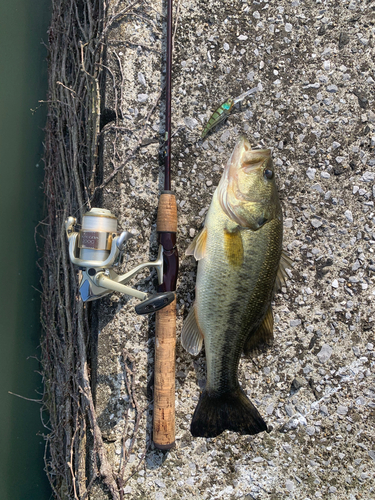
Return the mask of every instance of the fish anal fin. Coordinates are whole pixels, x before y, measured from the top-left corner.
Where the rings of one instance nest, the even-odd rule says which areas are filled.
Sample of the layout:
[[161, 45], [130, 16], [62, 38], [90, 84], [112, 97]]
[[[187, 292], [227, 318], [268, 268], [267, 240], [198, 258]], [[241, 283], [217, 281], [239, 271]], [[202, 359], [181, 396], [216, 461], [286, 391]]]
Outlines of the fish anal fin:
[[204, 258], [206, 253], [207, 236], [208, 232], [206, 226], [193, 240], [188, 247], [185, 253], [187, 255], [193, 255], [196, 260], [198, 261]]
[[272, 309], [270, 305], [262, 322], [256, 331], [250, 334], [246, 340], [243, 351], [245, 355], [249, 355], [263, 346], [267, 346], [272, 345], [273, 341], [273, 330], [274, 322]]
[[240, 230], [230, 231], [224, 228], [224, 249], [226, 257], [228, 260], [229, 264], [236, 268], [240, 267], [242, 265], [244, 257], [244, 252], [242, 238]]
[[290, 257], [286, 251], [282, 249], [282, 252], [278, 269], [275, 283], [274, 292], [275, 293], [282, 288], [285, 284], [287, 277], [286, 269], [292, 269], [292, 261]]
[[253, 435], [267, 430], [267, 425], [255, 407], [247, 397], [240, 387], [235, 390], [218, 395], [211, 394], [208, 391], [204, 390], [200, 397], [199, 401], [194, 413], [191, 425], [191, 432], [194, 437], [214, 437], [220, 434], [225, 430], [229, 430], [243, 434]]
[[203, 335], [200, 330], [196, 319], [195, 306], [193, 306], [190, 311], [183, 325], [181, 333], [181, 344], [189, 353], [193, 355], [197, 355], [201, 351], [203, 343]]

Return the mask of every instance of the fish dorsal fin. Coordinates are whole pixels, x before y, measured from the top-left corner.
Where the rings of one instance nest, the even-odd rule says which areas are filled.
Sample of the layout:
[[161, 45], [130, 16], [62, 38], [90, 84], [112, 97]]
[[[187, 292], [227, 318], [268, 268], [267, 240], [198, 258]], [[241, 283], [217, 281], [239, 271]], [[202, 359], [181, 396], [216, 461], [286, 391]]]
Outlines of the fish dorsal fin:
[[203, 342], [203, 335], [200, 330], [197, 323], [195, 312], [195, 304], [191, 309], [183, 325], [181, 336], [181, 344], [190, 354], [195, 355], [199, 353], [202, 348]]
[[282, 250], [282, 252], [276, 278], [274, 290], [274, 293], [281, 289], [281, 287], [285, 285], [287, 276], [286, 269], [291, 269], [292, 267], [292, 261], [288, 254], [285, 250]]
[[264, 345], [271, 345], [273, 341], [273, 328], [274, 324], [272, 308], [270, 305], [264, 318], [262, 322], [256, 331], [250, 334], [247, 339], [244, 346], [244, 351], [245, 355], [249, 355], [258, 348]]
[[185, 253], [187, 255], [193, 255], [196, 260], [198, 261], [204, 258], [206, 253], [207, 233], [207, 229], [205, 226], [202, 231], [197, 234], [197, 235], [190, 244], [187, 249]]

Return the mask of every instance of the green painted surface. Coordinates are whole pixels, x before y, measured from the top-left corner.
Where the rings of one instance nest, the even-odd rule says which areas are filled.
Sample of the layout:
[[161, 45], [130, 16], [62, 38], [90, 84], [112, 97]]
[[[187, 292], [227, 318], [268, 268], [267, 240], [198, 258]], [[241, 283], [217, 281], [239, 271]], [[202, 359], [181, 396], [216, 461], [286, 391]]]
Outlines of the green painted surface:
[[38, 107], [38, 100], [45, 99], [47, 83], [46, 49], [41, 42], [46, 40], [51, 5], [45, 0], [0, 0], [0, 231], [1, 236], [0, 253], [1, 273], [0, 304], [0, 500], [42, 500], [52, 497], [44, 469], [44, 439], [38, 434], [43, 432], [40, 417], [40, 405], [11, 395], [9, 391], [34, 399], [39, 399], [42, 386], [41, 376], [36, 373], [40, 368], [35, 358], [40, 355], [38, 348], [41, 332], [39, 319], [40, 295], [33, 287], [40, 288], [38, 272], [36, 266], [37, 254], [34, 242], [34, 228], [42, 217], [43, 192], [40, 186], [43, 179], [43, 166], [41, 160], [45, 109], [41, 108], [34, 113], [30, 110]]

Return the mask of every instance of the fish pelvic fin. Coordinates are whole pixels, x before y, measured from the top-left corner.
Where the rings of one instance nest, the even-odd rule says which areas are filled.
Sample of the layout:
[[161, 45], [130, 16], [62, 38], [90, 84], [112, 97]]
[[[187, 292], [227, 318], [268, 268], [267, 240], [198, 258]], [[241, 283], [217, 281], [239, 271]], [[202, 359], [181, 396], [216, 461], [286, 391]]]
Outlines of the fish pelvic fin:
[[202, 231], [200, 231], [190, 244], [187, 249], [185, 253], [187, 255], [193, 255], [196, 260], [198, 261], [204, 258], [206, 253], [207, 236], [208, 232], [205, 226]]
[[245, 355], [249, 355], [253, 353], [263, 346], [267, 346], [272, 345], [274, 336], [273, 335], [273, 330], [274, 322], [272, 308], [270, 305], [262, 322], [256, 331], [251, 333], [246, 340], [243, 351]]
[[189, 353], [193, 355], [197, 355], [201, 351], [203, 343], [203, 335], [198, 325], [196, 318], [195, 309], [195, 304], [191, 309], [183, 325], [181, 333], [181, 344]]
[[286, 269], [292, 269], [292, 264], [293, 262], [288, 253], [284, 250], [282, 250], [279, 266], [277, 273], [274, 289], [273, 293], [275, 293], [282, 288], [285, 284], [287, 276]]
[[228, 392], [220, 395], [212, 395], [207, 391], [203, 391], [194, 413], [191, 425], [191, 432], [194, 437], [214, 437], [220, 435], [225, 429], [243, 434], [253, 435], [267, 430], [267, 426], [261, 415], [239, 386], [235, 391]]

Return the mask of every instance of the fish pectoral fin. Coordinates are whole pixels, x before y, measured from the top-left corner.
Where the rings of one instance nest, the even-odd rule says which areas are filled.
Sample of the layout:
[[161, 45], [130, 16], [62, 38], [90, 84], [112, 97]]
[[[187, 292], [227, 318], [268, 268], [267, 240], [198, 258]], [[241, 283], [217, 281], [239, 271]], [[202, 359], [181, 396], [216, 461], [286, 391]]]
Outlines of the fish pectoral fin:
[[272, 308], [270, 305], [262, 322], [256, 331], [250, 334], [246, 340], [244, 347], [244, 354], [249, 355], [255, 351], [260, 347], [266, 345], [271, 345], [273, 341], [273, 328], [274, 324]]
[[203, 335], [199, 328], [196, 318], [195, 309], [195, 304], [191, 309], [183, 325], [181, 333], [181, 344], [189, 353], [193, 355], [197, 355], [201, 351], [203, 343]]
[[279, 290], [285, 285], [287, 276], [286, 269], [292, 269], [292, 265], [293, 261], [285, 250], [282, 250], [279, 266], [277, 273], [274, 289], [273, 293], [275, 293]]
[[207, 234], [208, 234], [206, 226], [193, 240], [188, 247], [185, 253], [187, 255], [193, 255], [196, 260], [198, 261], [204, 258], [206, 253]]
[[244, 251], [241, 233], [242, 232], [238, 229], [234, 231], [229, 231], [226, 229], [224, 229], [224, 248], [226, 257], [228, 261], [232, 266], [237, 268], [241, 266], [243, 262], [244, 256]]

